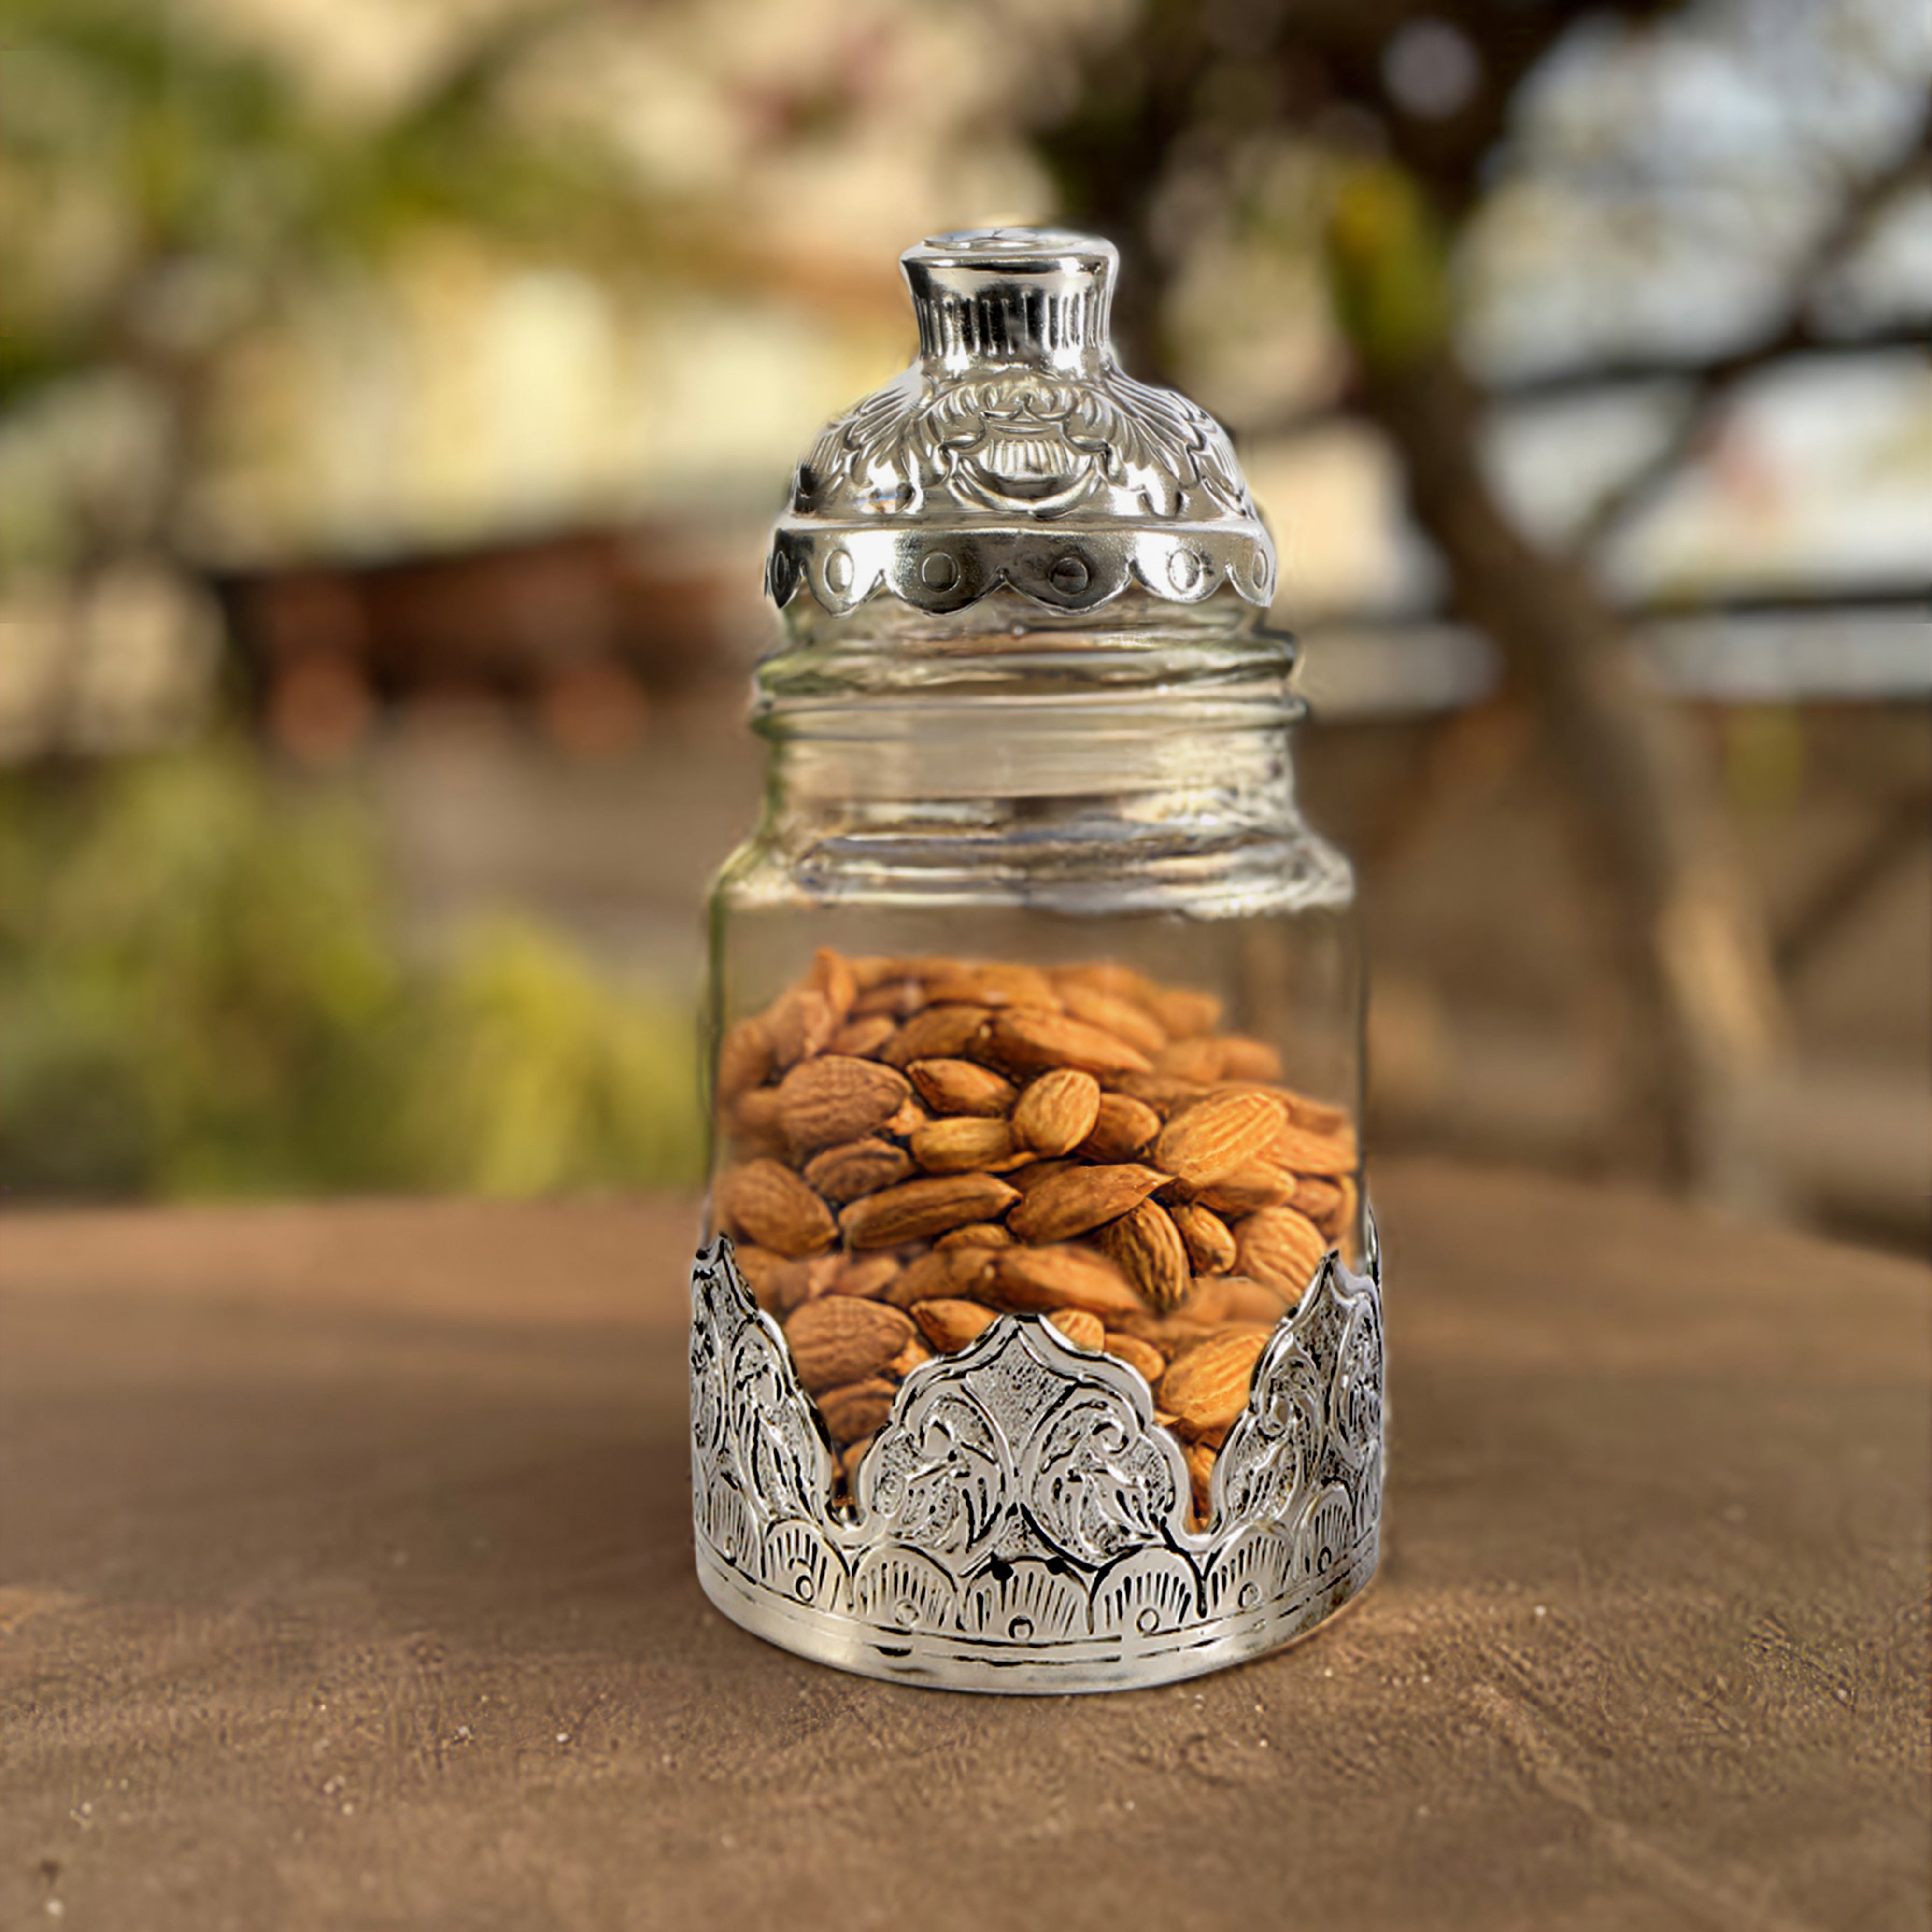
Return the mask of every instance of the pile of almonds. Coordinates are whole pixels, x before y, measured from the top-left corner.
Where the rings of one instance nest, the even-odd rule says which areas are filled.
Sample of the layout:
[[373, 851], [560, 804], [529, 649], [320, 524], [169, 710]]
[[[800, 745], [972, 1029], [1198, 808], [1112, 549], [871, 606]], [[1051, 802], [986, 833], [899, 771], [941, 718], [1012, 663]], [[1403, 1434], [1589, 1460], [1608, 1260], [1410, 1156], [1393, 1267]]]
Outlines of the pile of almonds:
[[716, 1071], [718, 1132], [730, 1152], [715, 1186], [712, 1209], [761, 1305], [783, 1323], [800, 1380], [817, 1401], [848, 1483], [906, 1373], [922, 1362], [966, 1346], [1004, 1310], [1044, 1313], [1070, 1342], [1131, 1364], [1155, 1390], [1158, 1416], [1184, 1442], [1199, 1522], [1216, 1451], [1246, 1402], [1255, 1364], [1280, 1317], [1294, 1307], [1331, 1244], [1354, 1258], [1358, 1142], [1347, 1113], [1282, 1085], [1280, 1056], [1264, 1042], [1220, 1031], [1220, 1002], [1111, 963], [1047, 968], [945, 958], [849, 958], [822, 950], [806, 980], [726, 1033]]

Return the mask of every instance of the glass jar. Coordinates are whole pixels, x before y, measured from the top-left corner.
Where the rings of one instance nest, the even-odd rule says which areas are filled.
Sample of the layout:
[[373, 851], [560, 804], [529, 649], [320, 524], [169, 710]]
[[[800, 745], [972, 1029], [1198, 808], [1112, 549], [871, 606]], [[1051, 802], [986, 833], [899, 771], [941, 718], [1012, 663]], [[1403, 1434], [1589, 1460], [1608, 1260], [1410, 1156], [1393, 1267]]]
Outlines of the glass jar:
[[1349, 865], [1300, 818], [1290, 757], [1292, 644], [1261, 622], [1274, 586], [1274, 554], [1222, 431], [1185, 400], [1125, 378], [1106, 344], [1112, 249], [1080, 236], [1000, 230], [934, 238], [903, 258], [921, 328], [920, 362], [826, 432], [800, 471], [767, 566], [787, 634], [760, 670], [754, 723], [772, 748], [763, 822], [722, 872], [711, 903], [710, 1237], [694, 1277], [693, 1402], [699, 1567], [715, 1601], [761, 1635], [850, 1668], [965, 1688], [1066, 1690], [1182, 1676], [1286, 1640], [1358, 1589], [1373, 1568], [1381, 1473], [1379, 1280], [1360, 1190], [1363, 973]]

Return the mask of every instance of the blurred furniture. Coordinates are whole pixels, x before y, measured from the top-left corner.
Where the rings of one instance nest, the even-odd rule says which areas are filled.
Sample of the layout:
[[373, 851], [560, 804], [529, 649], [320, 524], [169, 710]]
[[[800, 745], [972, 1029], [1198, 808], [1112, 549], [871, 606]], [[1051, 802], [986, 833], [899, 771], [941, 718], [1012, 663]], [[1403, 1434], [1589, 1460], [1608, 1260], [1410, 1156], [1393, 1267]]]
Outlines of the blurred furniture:
[[923, 1694], [836, 1676], [760, 1646], [707, 1609], [690, 1568], [682, 1279], [695, 1210], [676, 1200], [513, 1208], [451, 1204], [14, 1216], [0, 1222], [0, 1923], [189, 1926], [827, 1924], [1054, 1922], [1058, 1899], [1113, 1900], [1122, 1925], [1586, 1928], [1918, 1928], [1929, 1898], [1924, 1667], [1928, 1276], [1912, 1264], [1705, 1219], [1646, 1197], [1432, 1164], [1389, 1163], [1377, 1184], [1391, 1252], [1392, 1539], [1378, 1582], [1342, 1622], [1276, 1658], [1159, 1693], [1039, 1703]]
[[718, 533], [640, 520], [623, 529], [578, 530], [430, 555], [225, 574], [214, 579], [254, 719], [284, 748], [313, 762], [340, 758], [362, 742], [377, 711], [428, 700], [485, 700], [532, 711], [547, 734], [565, 750], [595, 753], [626, 749], [640, 735], [650, 700], [741, 673], [749, 658], [740, 641], [756, 596], [756, 544], [740, 560], [727, 532], [722, 554]]

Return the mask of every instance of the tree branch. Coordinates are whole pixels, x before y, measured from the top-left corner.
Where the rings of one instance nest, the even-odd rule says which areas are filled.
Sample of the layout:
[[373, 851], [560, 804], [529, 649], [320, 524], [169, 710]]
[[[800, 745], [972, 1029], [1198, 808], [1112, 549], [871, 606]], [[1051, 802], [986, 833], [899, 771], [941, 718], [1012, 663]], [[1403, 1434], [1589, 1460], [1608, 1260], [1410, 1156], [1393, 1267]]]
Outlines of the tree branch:
[[1780, 925], [1774, 939], [1775, 956], [1780, 972], [1790, 977], [1803, 971], [1823, 945], [1888, 878], [1900, 864], [1924, 844], [1932, 824], [1932, 803], [1922, 792], [1907, 791], [1894, 798], [1853, 849], [1830, 869]]
[[1602, 496], [1582, 521], [1569, 546], [1572, 556], [1588, 556], [1659, 495], [1686, 464], [1709, 446], [1732, 398], [1754, 375], [1816, 343], [1808, 312], [1820, 287], [1856, 251], [1888, 204], [1928, 170], [1923, 140], [1916, 134], [1905, 149], [1849, 188], [1836, 213], [1791, 279], [1789, 310], [1780, 326], [1760, 340], [1702, 364], [1696, 386], [1669, 436], [1657, 450]]
[[1369, 406], [1401, 458], [1414, 513], [1449, 566], [1456, 608], [1497, 644], [1515, 685], [1528, 695], [1613, 898], [1610, 934], [1643, 1022], [1635, 1066], [1651, 1118], [1662, 1125], [1664, 1165], [1708, 1198], [1762, 1206], [1774, 1190], [1754, 1129], [1764, 1076], [1778, 1047], [1780, 1002], [1759, 911], [1750, 902], [1706, 760], [1682, 716], [1648, 688], [1628, 634], [1580, 566], [1538, 550], [1496, 500], [1481, 461], [1482, 399], [1446, 352], [1373, 375]]
[[[1338, 311], [1357, 322], [1365, 402], [1402, 458], [1418, 520], [1449, 562], [1458, 610], [1497, 642], [1592, 840], [1611, 892], [1609, 927], [1640, 1023], [1636, 1054], [1652, 1163], [1715, 1198], [1762, 1204], [1774, 1186], [1754, 1130], [1763, 1074], [1778, 1049], [1779, 1006], [1760, 910], [1749, 898], [1702, 751], [1683, 719], [1646, 686], [1628, 631], [1574, 561], [1538, 550], [1501, 509], [1480, 462], [1483, 400], [1456, 364], [1447, 336], [1446, 259], [1456, 230], [1485, 192], [1487, 161], [1505, 136], [1516, 89], [1582, 10], [1580, 2], [1512, 11], [1504, 30], [1478, 0], [1429, 0], [1427, 11], [1454, 18], [1484, 54], [1483, 84], [1450, 121], [1425, 123], [1388, 96], [1382, 63], [1389, 32], [1424, 10], [1424, 0], [1310, 0], [1294, 15], [1294, 42], [1226, 50], [1209, 43], [1202, 12], [1150, 0], [1136, 32], [1114, 50], [1084, 103], [1041, 144], [1058, 169], [1070, 218], [1095, 219], [1140, 244], [1144, 292], [1154, 293], [1148, 214], [1172, 146], [1190, 138], [1207, 76], [1228, 64], [1266, 67], [1286, 100], [1312, 61], [1316, 77], [1294, 108], [1303, 117], [1338, 98], [1368, 109], [1379, 124], [1393, 166], [1352, 148], [1360, 194], [1331, 234], [1330, 263]], [[1617, 10], [1645, 18], [1671, 3], [1629, 0]]]

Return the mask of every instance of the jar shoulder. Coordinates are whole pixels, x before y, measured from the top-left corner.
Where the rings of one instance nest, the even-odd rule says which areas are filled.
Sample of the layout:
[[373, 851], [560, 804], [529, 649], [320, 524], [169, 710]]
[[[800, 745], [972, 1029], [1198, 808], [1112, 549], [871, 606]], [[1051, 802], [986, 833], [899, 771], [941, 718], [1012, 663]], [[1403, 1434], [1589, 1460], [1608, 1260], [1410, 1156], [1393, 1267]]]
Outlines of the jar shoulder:
[[1358, 892], [1354, 869], [1346, 854], [1312, 827], [1300, 822], [1204, 837], [1124, 827], [1119, 836], [1042, 838], [1009, 830], [944, 836], [858, 826], [795, 842], [762, 829], [734, 850], [716, 877], [713, 900], [723, 910], [806, 908], [825, 904], [1020, 908], [1072, 914], [1167, 912], [1195, 919], [1352, 914]]

